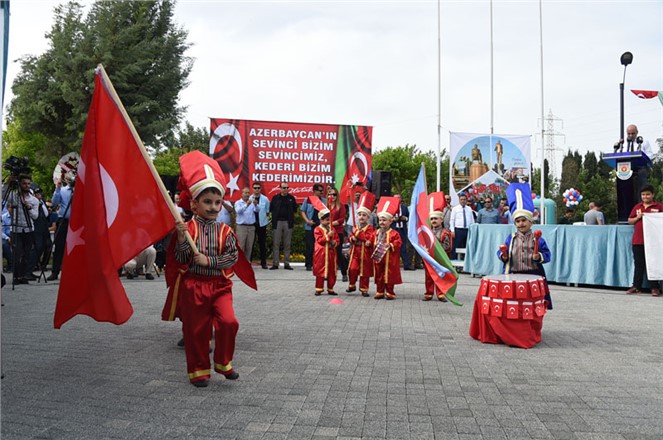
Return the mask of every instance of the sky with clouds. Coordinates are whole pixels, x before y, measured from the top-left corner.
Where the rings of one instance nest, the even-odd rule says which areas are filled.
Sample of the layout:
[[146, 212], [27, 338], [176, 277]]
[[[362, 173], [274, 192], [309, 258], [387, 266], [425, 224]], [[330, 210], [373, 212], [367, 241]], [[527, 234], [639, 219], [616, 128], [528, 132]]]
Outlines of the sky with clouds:
[[[438, 1], [216, 1], [178, 0], [174, 21], [189, 32], [190, 55], [195, 61], [188, 88], [181, 93], [181, 103], [189, 108], [185, 118], [196, 127], [209, 127], [209, 117], [264, 120], [372, 125], [374, 150], [414, 143], [422, 150], [438, 149]], [[657, 99], [641, 100], [627, 90], [632, 89], [663, 90], [663, 1], [543, 1], [543, 104], [546, 117], [551, 110], [557, 119], [554, 125], [558, 162], [568, 148], [607, 153], [619, 136], [619, 86], [624, 71], [619, 58], [624, 51], [633, 52], [634, 60], [626, 71], [625, 122], [638, 124], [641, 134], [652, 143], [663, 134], [663, 107]], [[449, 132], [491, 133], [490, 30], [490, 1], [440, 1], [441, 144], [448, 152]], [[539, 1], [493, 1], [494, 134], [532, 135], [532, 161], [541, 161], [541, 77]], [[6, 103], [11, 99], [10, 85], [18, 71], [16, 59], [25, 54], [40, 54], [48, 48], [44, 36], [52, 26], [54, 0], [12, 0]]]

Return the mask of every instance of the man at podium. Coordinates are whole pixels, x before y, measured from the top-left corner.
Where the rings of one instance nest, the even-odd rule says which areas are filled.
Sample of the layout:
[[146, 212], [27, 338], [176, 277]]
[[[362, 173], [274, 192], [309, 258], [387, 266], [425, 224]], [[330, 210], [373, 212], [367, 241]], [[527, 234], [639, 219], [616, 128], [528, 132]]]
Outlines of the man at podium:
[[643, 140], [643, 138], [638, 136], [638, 129], [635, 124], [631, 124], [627, 127], [626, 132], [627, 136], [625, 141], [627, 149], [627, 151], [641, 151], [646, 154], [648, 158], [653, 159], [654, 153], [650, 144], [649, 141]]

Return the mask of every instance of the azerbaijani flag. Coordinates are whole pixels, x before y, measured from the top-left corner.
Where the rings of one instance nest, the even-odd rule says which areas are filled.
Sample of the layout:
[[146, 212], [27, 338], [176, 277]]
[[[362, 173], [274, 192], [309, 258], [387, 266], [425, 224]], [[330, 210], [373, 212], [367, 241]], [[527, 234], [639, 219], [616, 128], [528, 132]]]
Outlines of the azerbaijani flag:
[[372, 127], [364, 126], [339, 126], [339, 132], [335, 163], [335, 181], [338, 186], [340, 200], [344, 203], [350, 200], [352, 193], [352, 188], [357, 184], [362, 185], [366, 185], [371, 174], [372, 161], [371, 150], [371, 145]]
[[458, 306], [463, 306], [455, 298], [458, 275], [441, 244], [434, 236], [429, 224], [427, 200], [428, 196], [425, 181], [425, 169], [423, 163], [413, 190], [410, 207], [410, 220], [408, 224], [408, 238], [410, 242], [424, 261], [425, 270], [432, 278], [437, 289], [444, 293], [449, 301]]

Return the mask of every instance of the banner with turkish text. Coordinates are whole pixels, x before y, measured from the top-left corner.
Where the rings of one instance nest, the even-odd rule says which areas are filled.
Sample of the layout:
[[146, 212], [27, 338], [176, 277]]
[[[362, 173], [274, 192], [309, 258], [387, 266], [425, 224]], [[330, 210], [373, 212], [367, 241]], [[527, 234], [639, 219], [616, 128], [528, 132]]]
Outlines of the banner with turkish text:
[[263, 194], [269, 198], [278, 193], [280, 182], [287, 182], [291, 193], [300, 204], [312, 193], [313, 184], [333, 185], [341, 189], [345, 185], [366, 183], [370, 177], [372, 163], [371, 148], [372, 127], [366, 126], [258, 121], [216, 118], [212, 118], [209, 155], [219, 163], [227, 181], [226, 199], [233, 201], [239, 200], [243, 187], [249, 187], [255, 182], [262, 182]]

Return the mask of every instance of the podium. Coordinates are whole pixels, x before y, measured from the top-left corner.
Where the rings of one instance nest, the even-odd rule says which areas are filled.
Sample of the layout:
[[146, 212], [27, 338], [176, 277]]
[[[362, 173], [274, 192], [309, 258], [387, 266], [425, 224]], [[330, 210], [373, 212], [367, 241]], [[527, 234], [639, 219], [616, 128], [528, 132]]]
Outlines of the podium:
[[617, 171], [617, 175], [616, 184], [617, 188], [618, 218], [618, 223], [627, 223], [629, 215], [634, 205], [640, 201], [640, 188], [647, 183], [647, 178], [649, 170], [651, 166], [651, 160], [643, 151], [636, 151], [633, 152], [601, 153], [601, 159]]

